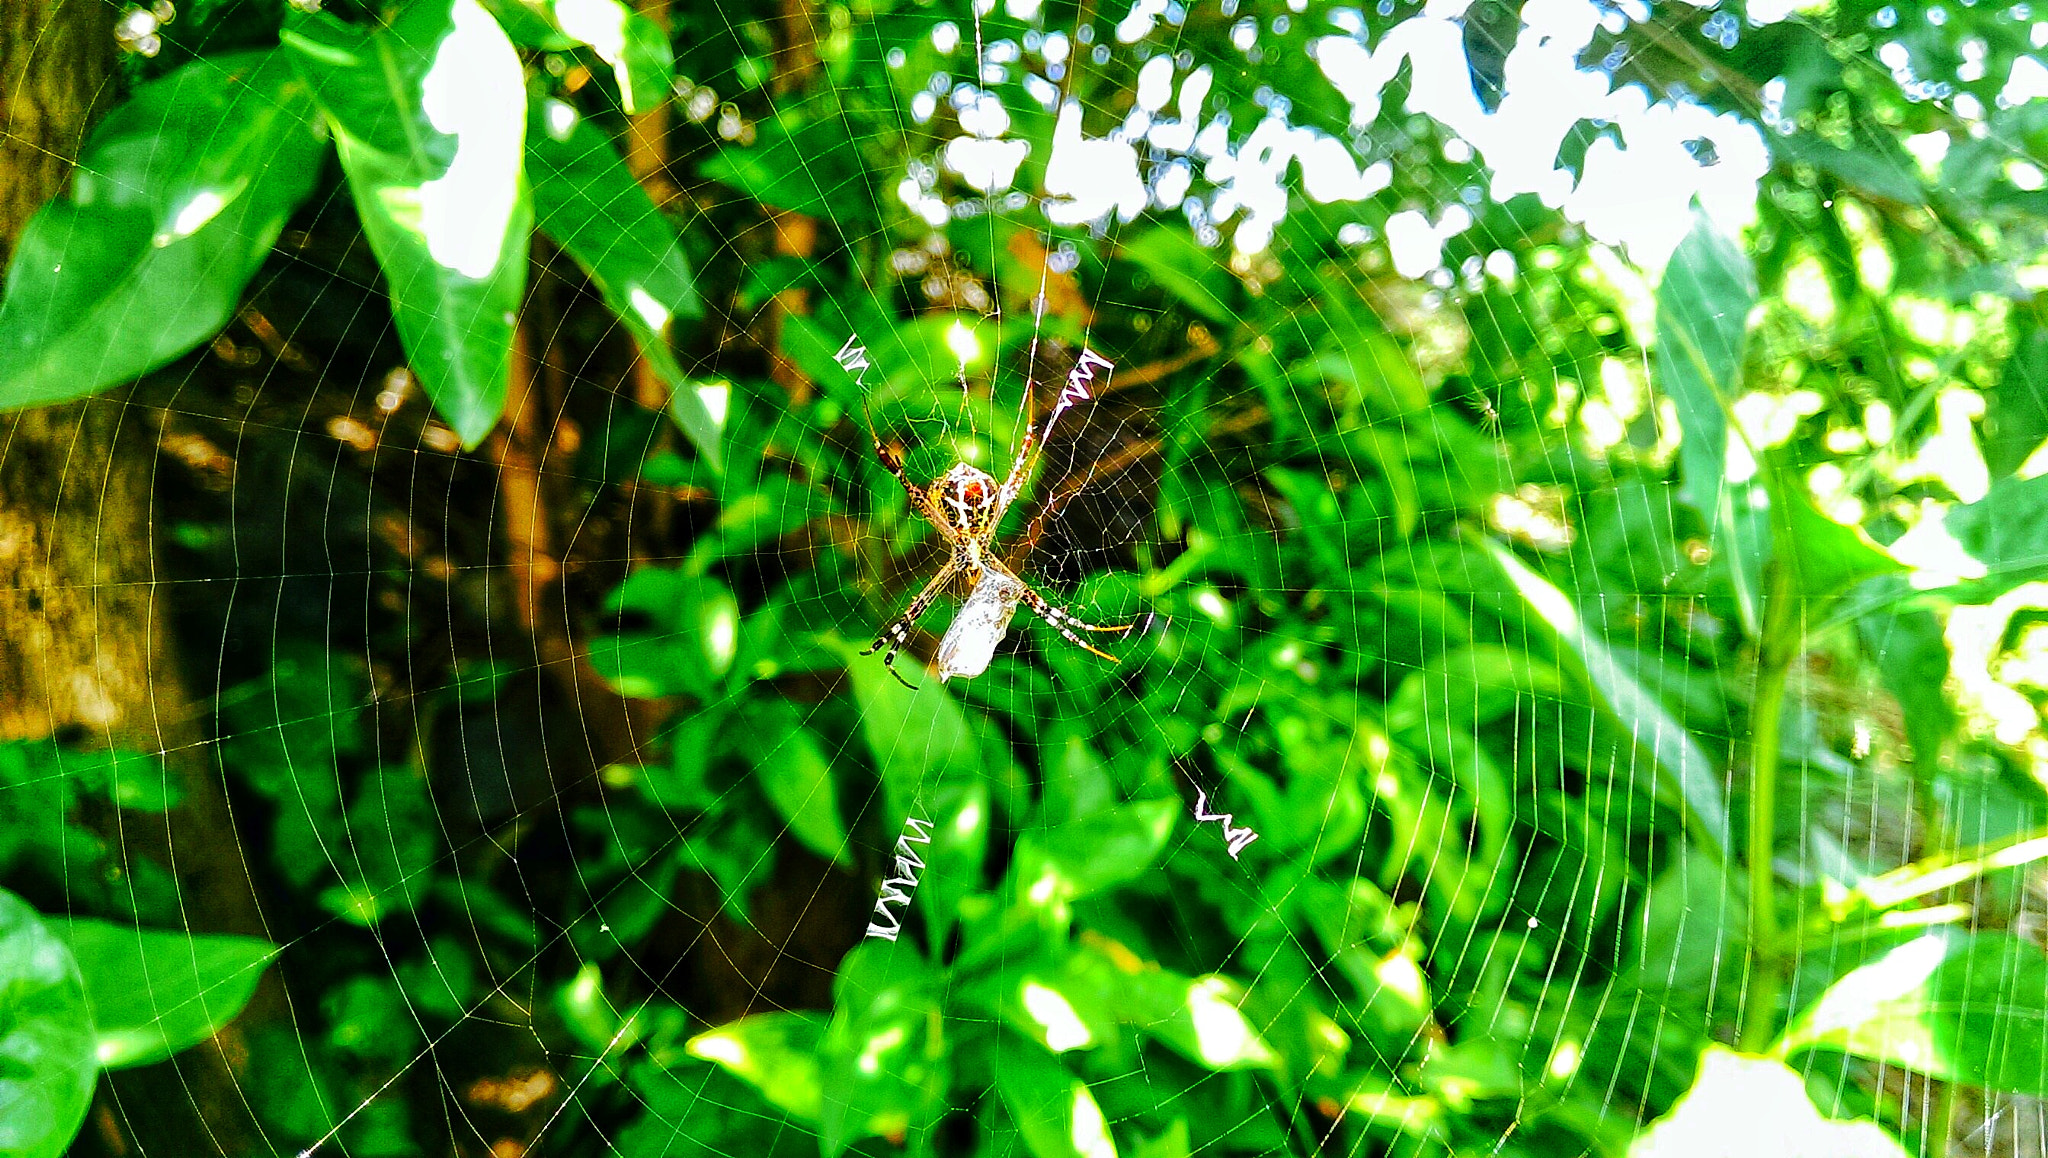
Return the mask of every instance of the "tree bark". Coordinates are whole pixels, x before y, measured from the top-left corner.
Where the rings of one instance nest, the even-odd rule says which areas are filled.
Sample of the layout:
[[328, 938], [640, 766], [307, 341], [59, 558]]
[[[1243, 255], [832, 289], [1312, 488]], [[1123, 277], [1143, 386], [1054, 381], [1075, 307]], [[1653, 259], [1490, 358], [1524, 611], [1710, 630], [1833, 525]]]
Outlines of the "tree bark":
[[[125, 387], [78, 403], [0, 415], [0, 740], [55, 738], [83, 746], [115, 746], [161, 753], [183, 789], [184, 803], [164, 816], [124, 813], [107, 837], [118, 861], [146, 854], [174, 871], [184, 900], [184, 919], [196, 931], [263, 932], [250, 876], [203, 739], [204, 704], [191, 695], [175, 656], [156, 561], [152, 481], [155, 459], [152, 430]], [[114, 102], [114, 8], [88, 0], [5, 0], [0, 3], [0, 240], [0, 255], [9, 255], [34, 210], [62, 190], [92, 119]], [[113, 1153], [253, 1153], [258, 1136], [229, 1058], [245, 1053], [231, 1031], [167, 1064], [116, 1074], [104, 1085], [81, 1141]]]

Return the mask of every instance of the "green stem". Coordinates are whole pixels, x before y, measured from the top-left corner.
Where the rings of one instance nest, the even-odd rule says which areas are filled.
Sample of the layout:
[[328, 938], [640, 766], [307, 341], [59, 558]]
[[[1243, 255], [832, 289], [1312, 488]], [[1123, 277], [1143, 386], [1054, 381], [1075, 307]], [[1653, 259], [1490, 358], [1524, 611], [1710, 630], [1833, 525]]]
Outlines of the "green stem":
[[1747, 854], [1749, 873], [1749, 972], [1740, 1045], [1745, 1052], [1760, 1053], [1766, 1048], [1775, 1030], [1776, 1013], [1783, 982], [1783, 951], [1776, 914], [1773, 865], [1782, 714], [1790, 669], [1800, 650], [1801, 629], [1792, 594], [1792, 570], [1781, 557], [1770, 564], [1759, 651], [1759, 665], [1751, 711], [1752, 759]]

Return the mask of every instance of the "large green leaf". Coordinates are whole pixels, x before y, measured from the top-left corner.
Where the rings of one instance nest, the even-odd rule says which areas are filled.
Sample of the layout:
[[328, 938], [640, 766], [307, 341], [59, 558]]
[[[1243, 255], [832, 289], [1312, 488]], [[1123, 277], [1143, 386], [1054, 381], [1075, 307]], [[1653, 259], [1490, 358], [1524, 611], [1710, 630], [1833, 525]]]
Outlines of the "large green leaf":
[[1656, 338], [1652, 367], [1653, 385], [1674, 402], [1683, 434], [1680, 450], [1684, 496], [1713, 530], [1717, 557], [1727, 559], [1747, 626], [1757, 626], [1758, 579], [1768, 547], [1768, 524], [1756, 515], [1761, 506], [1753, 493], [1763, 482], [1757, 478], [1730, 481], [1730, 461], [1749, 463], [1749, 449], [1728, 421], [1740, 393], [1748, 314], [1757, 299], [1754, 272], [1744, 253], [1703, 214], [1696, 214], [1693, 228], [1670, 258], [1658, 292]]
[[1202, 248], [1187, 229], [1176, 224], [1151, 228], [1123, 244], [1119, 253], [1145, 270], [1161, 288], [1205, 319], [1227, 328], [1235, 322], [1236, 312], [1229, 303], [1237, 282], [1222, 262], [1218, 253]]
[[843, 959], [834, 986], [835, 1012], [819, 1053], [822, 1096], [821, 1147], [824, 1158], [836, 1158], [854, 1142], [872, 1136], [898, 1137], [931, 1124], [943, 1111], [950, 1066], [941, 1008], [939, 978], [907, 942], [890, 942], [866, 939]]
[[1636, 679], [1627, 663], [1584, 623], [1569, 599], [1547, 580], [1529, 569], [1507, 549], [1485, 537], [1474, 537], [1506, 573], [1515, 590], [1554, 635], [1608, 713], [1649, 754], [1671, 794], [1682, 803], [1697, 834], [1725, 855], [1729, 840], [1726, 806], [1716, 770], [1702, 747], [1650, 689]]
[[1950, 931], [1932, 932], [1892, 949], [1835, 981], [1792, 1025], [1780, 1048], [1786, 1054], [1805, 1049], [1830, 1049], [1900, 1065], [1948, 1080], [2036, 1097], [2048, 1096], [2048, 956], [2036, 945], [2006, 933]]
[[1067, 1070], [1059, 1061], [1036, 1044], [1015, 1043], [1016, 1047], [1000, 1054], [994, 1066], [997, 1091], [1034, 1158], [1115, 1158], [1117, 1149], [1103, 1112], [1086, 1083]]
[[713, 413], [684, 373], [671, 348], [671, 322], [704, 315], [693, 274], [673, 228], [629, 171], [606, 135], [565, 102], [542, 98], [534, 102], [534, 114], [527, 131], [527, 165], [538, 226], [590, 275], [609, 307], [632, 332], [640, 350], [673, 393], [671, 409], [676, 421], [714, 471], [722, 470], [723, 413]]
[[320, 12], [293, 15], [282, 37], [297, 68], [311, 84], [333, 131], [365, 234], [385, 273], [400, 338], [424, 389], [466, 447], [479, 443], [501, 414], [507, 392], [510, 343], [525, 284], [532, 207], [523, 173], [526, 102], [523, 72], [510, 40], [475, 0], [417, 0], [385, 26], [357, 28]]
[[949, 781], [975, 781], [984, 775], [984, 765], [1000, 781], [1015, 777], [1015, 767], [1007, 751], [995, 751], [976, 734], [963, 710], [944, 685], [934, 678], [925, 678], [915, 690], [905, 687], [889, 674], [878, 655], [861, 655], [860, 647], [834, 636], [823, 641], [844, 655], [860, 712], [861, 732], [875, 760], [888, 796], [890, 824], [901, 824], [921, 790]]
[[843, 865], [850, 865], [845, 830], [839, 816], [831, 764], [817, 736], [805, 727], [797, 709], [789, 700], [771, 699], [753, 708], [747, 718], [747, 739], [743, 745], [766, 795], [799, 841], [819, 855]]
[[270, 251], [285, 221], [312, 189], [324, 147], [310, 90], [279, 51], [198, 59], [144, 87], [100, 124], [86, 144], [67, 196], [49, 203], [29, 222], [15, 248], [0, 311], [0, 409], [37, 406], [90, 394], [156, 369], [211, 337], [232, 316], [247, 282]]
[[67, 946], [22, 899], [0, 889], [0, 1158], [53, 1158], [64, 1153], [86, 1113], [98, 1073], [93, 1028], [80, 971]]
[[146, 929], [95, 920], [75, 919], [50, 922], [53, 930], [69, 946], [85, 980], [86, 996], [96, 1030], [98, 1063], [112, 1069], [153, 1063], [209, 1038], [234, 1018], [248, 1002], [278, 947], [258, 938]]
[[1706, 1049], [1696, 1081], [1670, 1112], [1639, 1135], [1628, 1151], [1629, 1158], [1876, 1158], [1906, 1158], [1907, 1151], [1881, 1127], [1870, 1121], [1841, 1122], [1824, 1117], [1808, 1098], [1803, 1077], [1776, 1060], [1739, 1054], [1717, 1045]]

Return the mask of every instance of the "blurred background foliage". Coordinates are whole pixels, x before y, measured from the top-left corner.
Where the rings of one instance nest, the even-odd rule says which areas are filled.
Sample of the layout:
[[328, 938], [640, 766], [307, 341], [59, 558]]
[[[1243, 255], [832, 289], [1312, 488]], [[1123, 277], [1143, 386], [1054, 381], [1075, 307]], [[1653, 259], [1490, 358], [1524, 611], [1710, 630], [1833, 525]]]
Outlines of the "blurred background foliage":
[[[693, 0], [211, 0], [122, 11], [77, 0], [49, 11], [125, 48], [69, 183], [11, 242], [0, 328], [0, 404], [26, 413], [114, 389], [149, 485], [85, 526], [143, 542], [165, 629], [145, 642], [192, 692], [180, 728], [20, 726], [0, 760], [0, 1090], [0, 1152], [689, 1155], [1695, 1154], [2043, 1154], [2048, 1083], [2048, 716], [2048, 201], [2047, 30], [2022, 3], [1409, 3], [712, 4]], [[1057, 432], [1005, 535], [1035, 582], [1091, 621], [1144, 623], [1109, 665], [1022, 619], [985, 677], [905, 688], [859, 651], [943, 558], [871, 451], [866, 421], [927, 479], [958, 459], [998, 470], [1086, 347], [1117, 364]], [[908, 817], [935, 822], [898, 941], [861, 938]], [[16, 590], [10, 621], [109, 642], [148, 623], [63, 621]], [[1236, 855], [1196, 801], [1259, 834]], [[873, 362], [858, 380], [834, 359], [851, 335]], [[66, 61], [17, 49], [25, 78]]]

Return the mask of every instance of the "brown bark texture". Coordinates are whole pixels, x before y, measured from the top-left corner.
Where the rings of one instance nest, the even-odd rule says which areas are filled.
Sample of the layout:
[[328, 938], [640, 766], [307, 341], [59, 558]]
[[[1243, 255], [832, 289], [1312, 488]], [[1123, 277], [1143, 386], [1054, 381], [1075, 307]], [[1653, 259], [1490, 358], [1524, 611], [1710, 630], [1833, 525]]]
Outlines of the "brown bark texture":
[[[0, 740], [51, 738], [90, 747], [112, 745], [162, 754], [183, 788], [184, 803], [164, 816], [125, 814], [107, 837], [122, 857], [148, 855], [173, 871], [182, 890], [187, 921], [195, 931], [263, 932], [248, 871], [238, 850], [226, 801], [203, 744], [203, 704], [192, 696], [177, 662], [156, 561], [152, 483], [155, 459], [153, 426], [124, 387], [82, 402], [0, 415]], [[9, 254], [33, 212], [63, 189], [90, 124], [115, 101], [113, 8], [97, 0], [4, 0], [0, 7], [0, 254]], [[84, 1143], [115, 1153], [253, 1153], [256, 1131], [229, 1057], [243, 1053], [230, 1032], [163, 1065], [117, 1074], [104, 1086]]]

